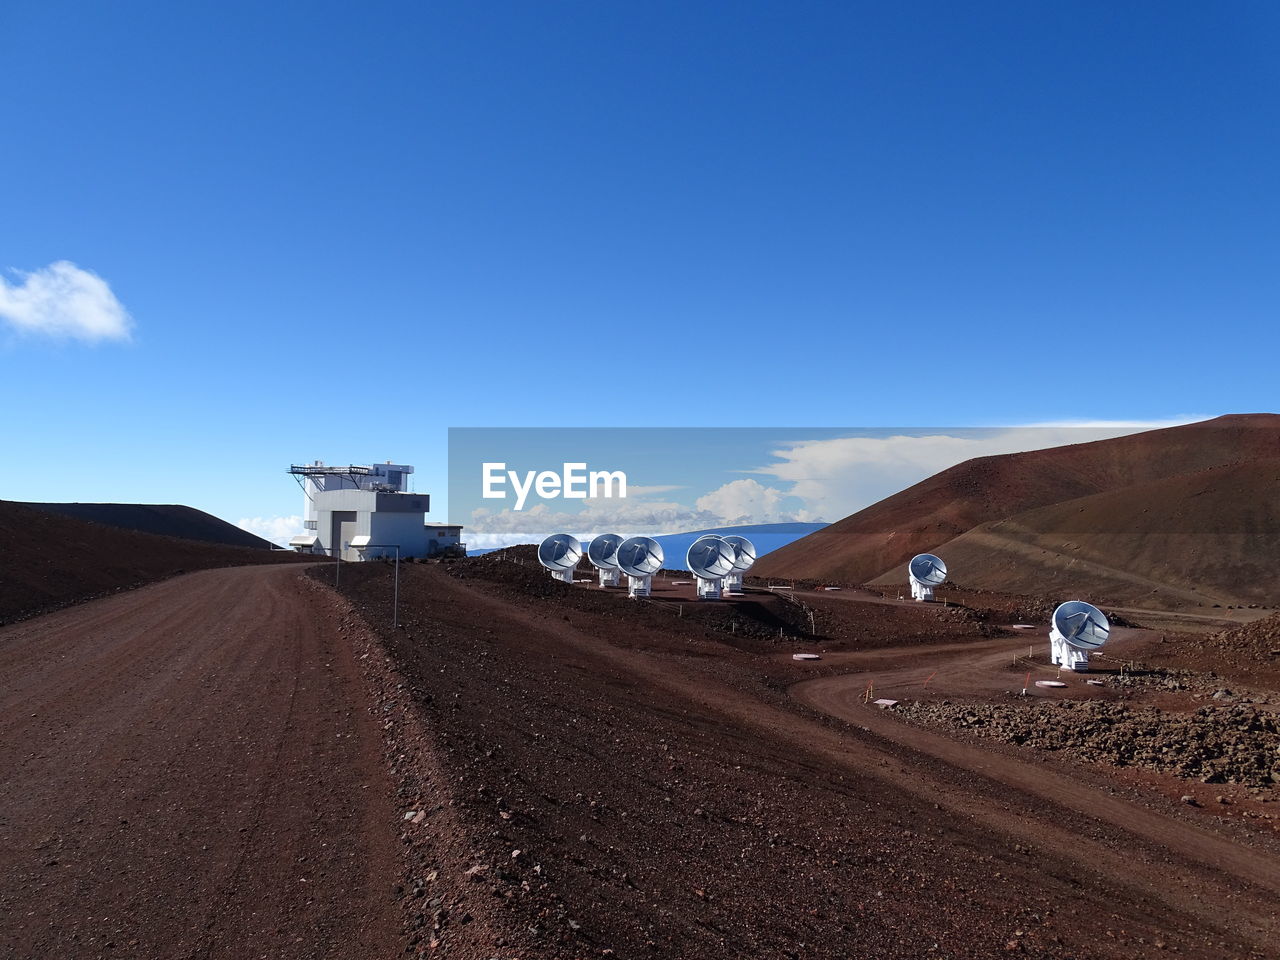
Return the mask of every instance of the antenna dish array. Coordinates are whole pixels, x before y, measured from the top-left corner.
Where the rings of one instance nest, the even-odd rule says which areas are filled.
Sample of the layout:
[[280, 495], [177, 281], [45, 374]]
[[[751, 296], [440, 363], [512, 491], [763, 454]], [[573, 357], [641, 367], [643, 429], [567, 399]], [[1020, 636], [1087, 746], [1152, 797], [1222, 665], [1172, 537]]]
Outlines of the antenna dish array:
[[617, 559], [618, 548], [624, 542], [624, 538], [617, 534], [603, 534], [591, 539], [587, 549], [587, 555], [590, 562], [598, 569], [600, 587], [615, 587], [619, 585], [621, 574]]
[[[652, 576], [660, 570], [665, 557], [661, 544], [652, 538], [641, 536], [624, 539], [618, 534], [603, 534], [592, 539], [586, 552], [590, 562], [598, 568], [601, 586], [617, 586], [620, 572], [628, 576], [628, 595], [633, 598], [650, 596]], [[688, 550], [685, 562], [697, 580], [697, 599], [719, 599], [725, 593], [742, 592], [742, 575], [756, 560], [755, 546], [746, 537], [705, 535], [695, 540]], [[1050, 633], [1051, 663], [1079, 672], [1089, 671], [1089, 653], [1101, 649], [1108, 641], [1111, 627], [1108, 619], [1098, 608], [1084, 601], [1072, 600], [1060, 604], [1053, 612]], [[538, 549], [538, 561], [557, 579], [570, 583], [584, 551], [579, 541], [569, 534], [555, 534], [543, 540]], [[913, 600], [932, 600], [934, 589], [947, 579], [947, 565], [933, 554], [918, 554], [908, 564]]]
[[713, 535], [704, 535], [693, 542], [687, 551], [686, 564], [697, 580], [697, 596], [699, 600], [720, 600], [723, 580], [735, 569], [737, 555], [734, 547], [721, 537]]
[[1108, 640], [1111, 627], [1108, 619], [1098, 608], [1084, 601], [1072, 600], [1060, 604], [1053, 612], [1050, 631], [1051, 663], [1080, 672], [1087, 672], [1089, 668], [1089, 653], [1100, 649]]
[[573, 583], [573, 572], [582, 556], [581, 544], [576, 538], [568, 534], [555, 534], [543, 540], [538, 549], [538, 559], [541, 565], [549, 570], [553, 578], [569, 583]]
[[[662, 567], [665, 557], [661, 544], [651, 537], [639, 536], [625, 539], [617, 534], [602, 534], [590, 540], [585, 552], [589, 561], [598, 569], [600, 587], [618, 586], [622, 574], [627, 576], [629, 597], [646, 597], [651, 594], [652, 578]], [[755, 545], [745, 537], [705, 535], [696, 539], [686, 554], [687, 565], [696, 579], [698, 599], [717, 600], [725, 594], [741, 594], [743, 575], [756, 561]], [[538, 561], [557, 579], [572, 584], [574, 571], [584, 552], [579, 540], [568, 534], [556, 534], [545, 539], [538, 547]]]
[[932, 554], [918, 554], [909, 562], [909, 578], [913, 600], [920, 602], [933, 600], [934, 589], [947, 579], [947, 567], [944, 561]]
[[743, 590], [743, 575], [754, 563], [756, 559], [756, 551], [753, 543], [745, 537], [733, 535], [722, 538], [734, 549], [735, 557], [734, 569], [724, 578], [724, 592], [728, 594], [741, 594]]
[[630, 598], [650, 596], [652, 576], [661, 569], [664, 558], [664, 553], [660, 543], [650, 537], [638, 536], [623, 541], [618, 547], [616, 553], [616, 562], [621, 571], [628, 576], [628, 594]]

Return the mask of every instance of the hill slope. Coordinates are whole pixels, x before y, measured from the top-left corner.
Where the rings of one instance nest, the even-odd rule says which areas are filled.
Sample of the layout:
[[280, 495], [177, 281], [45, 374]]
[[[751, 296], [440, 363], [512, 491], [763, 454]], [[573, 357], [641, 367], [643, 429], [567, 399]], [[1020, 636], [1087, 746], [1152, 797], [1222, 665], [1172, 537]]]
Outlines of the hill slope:
[[[1080, 591], [1115, 603], [1171, 609], [1199, 605], [1267, 604], [1280, 595], [1280, 564], [1274, 564], [1280, 542], [1280, 507], [1275, 498], [1280, 486], [1280, 458], [1245, 462], [1139, 484], [1032, 510], [1004, 520], [982, 524], [936, 548], [949, 564], [953, 580], [961, 586], [1029, 594]], [[905, 563], [873, 582], [907, 582]]]
[[0, 501], [0, 624], [93, 597], [192, 570], [234, 565], [299, 561], [299, 555], [157, 536], [90, 522], [69, 516], [36, 510], [14, 502]]
[[[1215, 475], [1206, 470], [1280, 459], [1280, 415], [1257, 414], [1234, 416], [1106, 440], [973, 460], [957, 465], [765, 557], [755, 566], [760, 575], [865, 582], [891, 573], [917, 552], [937, 550], [973, 531], [949, 559], [959, 582], [968, 585], [985, 564], [999, 569], [984, 578], [999, 582], [999, 589], [1014, 590], [1034, 579], [1040, 589], [1048, 569], [1082, 568], [1081, 560], [1109, 557], [1117, 570], [1147, 570], [1157, 546], [1152, 537], [1161, 532], [1171, 537], [1165, 571], [1177, 576], [1171, 592], [1177, 595], [1207, 567], [1215, 569], [1213, 590], [1245, 572], [1237, 560], [1246, 542], [1274, 553], [1276, 496], [1266, 494], [1268, 465]], [[1134, 598], [1139, 589], [1130, 579], [1099, 570], [1065, 580], [1118, 587], [1119, 599]], [[1262, 498], [1264, 515], [1246, 512], [1225, 490], [1247, 490]], [[1086, 534], [1092, 539], [1088, 548], [1067, 548]], [[1014, 559], [1043, 567], [1024, 574]], [[1062, 504], [1062, 511], [1033, 515], [1034, 511]], [[1220, 481], [1224, 493], [1205, 496]]]
[[172, 504], [89, 503], [28, 503], [21, 504], [35, 510], [59, 514], [110, 526], [147, 533], [212, 543], [268, 550], [273, 546], [268, 541], [212, 515], [188, 506]]

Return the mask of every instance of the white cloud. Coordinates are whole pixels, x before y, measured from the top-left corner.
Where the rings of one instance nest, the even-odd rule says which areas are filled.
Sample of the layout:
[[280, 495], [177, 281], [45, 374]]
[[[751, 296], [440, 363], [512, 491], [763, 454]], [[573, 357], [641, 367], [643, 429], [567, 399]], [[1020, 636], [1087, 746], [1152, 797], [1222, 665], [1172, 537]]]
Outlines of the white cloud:
[[291, 537], [304, 533], [304, 522], [301, 516], [294, 515], [290, 516], [241, 518], [236, 525], [240, 528], [270, 541], [280, 546], [287, 546]]
[[803, 500], [803, 508], [796, 512], [796, 520], [840, 519], [952, 466], [974, 458], [1094, 441], [1189, 422], [1181, 419], [1170, 421], [1090, 421], [1044, 424], [922, 436], [850, 437], [792, 443], [772, 452], [777, 462], [748, 471], [787, 484], [782, 493]]
[[105, 340], [128, 340], [133, 325], [132, 318], [102, 278], [67, 261], [59, 261], [30, 273], [13, 270], [17, 282], [11, 282], [0, 275], [0, 319], [19, 332], [95, 342]]
[[785, 509], [783, 505], [787, 495], [779, 488], [765, 486], [754, 479], [747, 478], [732, 481], [697, 499], [696, 503], [697, 509], [716, 515], [721, 521], [718, 525], [786, 522], [796, 520], [794, 511]]
[[803, 505], [798, 512], [799, 520], [839, 519], [952, 465], [995, 450], [981, 441], [940, 434], [932, 436], [853, 437], [801, 442], [773, 451], [778, 462], [750, 471], [785, 484], [785, 493], [799, 499]]
[[[539, 542], [552, 532], [563, 532], [556, 530], [550, 531], [515, 533], [476, 533], [469, 528], [464, 531], [463, 540], [470, 554], [480, 550], [492, 550], [527, 543], [534, 543]], [[583, 539], [590, 539], [585, 534]]]

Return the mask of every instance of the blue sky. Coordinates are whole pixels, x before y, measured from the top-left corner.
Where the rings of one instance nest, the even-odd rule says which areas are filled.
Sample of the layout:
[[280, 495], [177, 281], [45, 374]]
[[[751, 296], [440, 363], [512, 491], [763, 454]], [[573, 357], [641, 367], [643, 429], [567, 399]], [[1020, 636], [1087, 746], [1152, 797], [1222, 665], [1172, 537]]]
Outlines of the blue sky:
[[[1, 496], [17, 499], [183, 501], [233, 520], [298, 512], [300, 495], [283, 471], [292, 460], [413, 462], [419, 486], [443, 500], [447, 427], [486, 425], [779, 425], [1000, 424], [1071, 420], [1147, 420], [1274, 409], [1280, 162], [1280, 14], [1272, 4], [368, 3], [98, 4], [11, 0], [0, 15], [0, 78], [7, 100], [0, 140], [0, 270], [0, 400], [4, 405]], [[73, 284], [74, 310], [98, 303], [108, 334], [92, 340], [31, 307], [33, 283], [66, 294], [44, 271], [64, 260], [105, 280], [114, 302]]]

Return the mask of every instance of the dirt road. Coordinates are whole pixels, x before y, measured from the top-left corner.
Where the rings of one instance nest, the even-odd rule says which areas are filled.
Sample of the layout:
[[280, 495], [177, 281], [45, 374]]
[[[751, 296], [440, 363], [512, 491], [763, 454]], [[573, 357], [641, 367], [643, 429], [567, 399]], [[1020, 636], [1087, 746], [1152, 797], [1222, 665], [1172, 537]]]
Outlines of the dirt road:
[[[0, 957], [390, 957], [403, 951], [468, 960], [498, 957], [946, 957], [1275, 957], [1279, 888], [1274, 837], [1129, 786], [1111, 774], [914, 727], [862, 703], [868, 681], [889, 697], [934, 697], [989, 693], [1022, 676], [1011, 657], [1044, 635], [991, 636], [941, 610], [894, 602], [851, 603], [850, 626], [879, 640], [835, 643], [817, 664], [793, 662], [794, 638], [727, 627], [672, 602], [635, 603], [607, 591], [554, 584], [538, 569], [498, 559], [402, 567], [397, 626], [390, 626], [391, 568], [364, 564], [342, 573], [346, 602], [292, 568], [241, 568], [202, 572], [0, 630]], [[380, 633], [397, 670], [370, 668], [382, 651], [361, 620]]]
[[400, 920], [388, 881], [396, 875], [395, 815], [377, 731], [351, 647], [343, 642], [328, 599], [294, 567], [247, 567], [195, 573], [0, 630], [0, 950], [2, 957], [387, 957], [400, 952]]
[[[820, 678], [795, 685], [791, 692], [800, 701], [916, 752], [927, 767], [960, 769], [994, 785], [984, 806], [975, 790], [953, 798], [954, 805], [978, 819], [987, 818], [993, 825], [1005, 818], [1005, 829], [1046, 850], [1078, 876], [1106, 872], [1119, 879], [1138, 897], [1162, 900], [1206, 930], [1221, 916], [1232, 915], [1234, 929], [1264, 943], [1274, 935], [1276, 898], [1280, 897], [1280, 876], [1270, 851], [1242, 846], [1236, 839], [1106, 791], [1104, 785], [1082, 779], [1078, 770], [1056, 769], [1039, 758], [991, 748], [901, 722], [890, 713], [865, 702], [868, 685], [885, 698], [919, 697], [924, 680], [935, 673], [946, 673], [940, 686], [947, 695], [991, 695], [1000, 684], [1016, 686], [1023, 681], [1000, 672], [1023, 641], [1020, 637], [955, 650], [933, 649], [917, 665], [900, 666], [903, 654], [921, 656], [917, 650], [878, 650], [858, 657], [861, 673]], [[1028, 801], [1017, 820], [1008, 818], [1010, 799], [1016, 796]], [[1032, 678], [1054, 678], [1053, 667], [1031, 667]], [[1083, 687], [1078, 676], [1068, 682]], [[1206, 802], [1213, 788], [1205, 787]]]
[[1211, 818], [1158, 796], [1139, 797], [1101, 771], [1069, 775], [1055, 762], [934, 736], [860, 704], [870, 670], [886, 688], [921, 684], [936, 665], [975, 658], [984, 664], [971, 683], [1001, 682], [996, 667], [1027, 641], [1024, 636], [937, 642], [824, 655], [816, 670], [860, 671], [795, 686], [810, 669], [789, 659], [793, 646], [740, 641], [666, 612], [584, 587], [564, 591], [521, 566], [465, 567], [458, 578], [432, 567], [402, 571], [400, 629], [388, 630], [386, 572], [364, 569], [348, 583], [354, 597], [390, 641], [396, 661], [448, 748], [459, 803], [493, 883], [486, 899], [515, 905], [532, 935], [516, 930], [516, 941], [539, 956], [644, 955], [654, 947], [675, 956], [1000, 956], [1012, 953], [1053, 957], [1274, 956], [1278, 886], [1272, 842], [1216, 825]]

